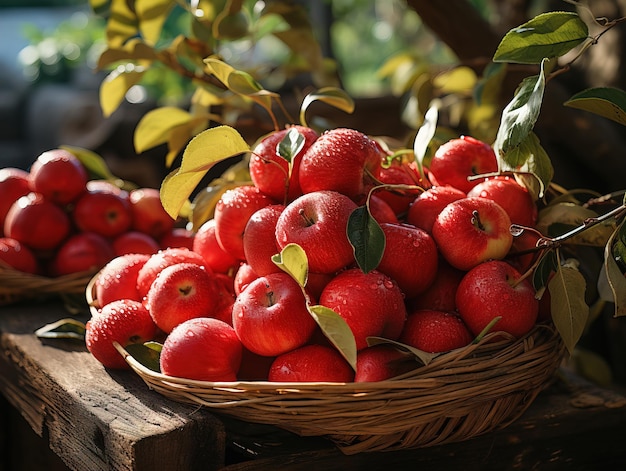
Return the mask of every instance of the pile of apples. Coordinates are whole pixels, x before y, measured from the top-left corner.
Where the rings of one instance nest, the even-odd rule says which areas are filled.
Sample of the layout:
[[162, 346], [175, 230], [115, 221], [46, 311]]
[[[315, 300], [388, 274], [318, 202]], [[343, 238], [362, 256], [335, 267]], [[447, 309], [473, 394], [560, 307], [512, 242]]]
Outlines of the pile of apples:
[[[160, 347], [160, 370], [167, 375], [206, 381], [262, 380], [276, 381], [353, 382], [384, 380], [417, 367], [415, 357], [393, 342], [435, 354], [465, 347], [487, 328], [519, 337], [530, 331], [542, 316], [532, 284], [523, 276], [533, 254], [517, 256], [538, 242], [532, 230], [514, 238], [510, 225], [535, 226], [538, 206], [528, 191], [512, 176], [498, 175], [497, 159], [491, 146], [465, 135], [439, 146], [423, 176], [414, 162], [394, 160], [387, 164], [391, 152], [377, 141], [354, 129], [336, 128], [319, 135], [311, 128], [294, 125], [264, 137], [252, 150], [249, 167], [252, 183], [225, 191], [217, 204], [213, 218], [204, 223], [194, 236], [192, 249], [170, 248], [147, 257], [128, 255], [116, 258], [101, 271], [96, 284], [96, 313], [87, 325], [86, 344], [93, 355], [107, 367], [122, 368], [128, 366], [112, 345], [114, 341], [123, 346], [155, 340]], [[375, 269], [363, 270], [357, 264], [347, 228], [351, 214], [364, 204], [385, 235], [384, 252]], [[323, 306], [340, 316], [352, 332], [357, 351], [356, 368], [352, 367], [310, 313], [311, 305]], [[308, 276], [304, 286], [280, 268], [274, 256], [295, 243], [306, 253]], [[303, 144], [289, 161], [281, 152], [281, 144], [295, 128]], [[369, 342], [374, 337], [392, 342]]]
[[87, 169], [76, 155], [67, 150], [60, 148], [47, 151], [38, 156], [28, 170], [11, 167], [0, 168], [0, 262], [22, 272], [54, 278], [77, 273], [94, 273], [115, 257], [127, 253], [140, 253], [151, 254], [170, 245], [191, 245], [191, 235], [174, 226], [176, 222], [164, 211], [157, 188], [137, 188], [127, 191], [106, 180], [91, 179]]

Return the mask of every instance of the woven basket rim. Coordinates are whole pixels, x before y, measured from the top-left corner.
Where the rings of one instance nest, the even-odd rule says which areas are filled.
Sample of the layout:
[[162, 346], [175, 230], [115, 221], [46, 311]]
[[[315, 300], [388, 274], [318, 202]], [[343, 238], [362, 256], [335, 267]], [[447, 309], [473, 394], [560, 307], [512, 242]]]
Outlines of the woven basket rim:
[[56, 277], [51, 277], [38, 274], [33, 274], [20, 271], [0, 261], [0, 296], [14, 297], [19, 299], [25, 296], [31, 296], [35, 297], [45, 294], [67, 293], [78, 294], [84, 293], [86, 285], [94, 275], [93, 271], [78, 272]]

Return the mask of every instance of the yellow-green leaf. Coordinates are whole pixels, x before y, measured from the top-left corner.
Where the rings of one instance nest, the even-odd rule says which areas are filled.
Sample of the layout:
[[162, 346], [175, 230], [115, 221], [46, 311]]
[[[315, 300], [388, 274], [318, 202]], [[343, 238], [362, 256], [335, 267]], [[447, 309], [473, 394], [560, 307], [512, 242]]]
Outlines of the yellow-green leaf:
[[166, 211], [174, 218], [178, 216], [180, 210], [204, 176], [216, 163], [230, 157], [249, 152], [250, 148], [243, 138], [233, 127], [223, 125], [206, 130], [194, 137], [185, 148], [180, 168], [170, 173], [163, 181], [161, 187], [161, 200]]
[[560, 265], [548, 285], [550, 294], [552, 319], [568, 350], [571, 353], [584, 331], [589, 313], [589, 308], [585, 301], [585, 292], [586, 282], [581, 273], [573, 267]]
[[112, 174], [104, 159], [96, 153], [90, 150], [72, 146], [61, 145], [60, 148], [64, 149], [76, 156], [86, 168], [89, 173], [91, 178], [104, 179], [112, 181], [118, 178]]
[[126, 0], [112, 0], [110, 7], [110, 14], [107, 21], [106, 36], [108, 45], [113, 48], [120, 47], [128, 40], [138, 34], [138, 20], [135, 11], [130, 8], [130, 3]]
[[114, 63], [123, 61], [128, 62], [142, 61], [142, 63], [148, 63], [155, 60], [157, 57], [155, 50], [149, 45], [138, 38], [133, 38], [117, 48], [108, 48], [102, 52], [98, 59], [97, 67], [102, 70], [107, 66]]
[[477, 77], [475, 72], [470, 68], [466, 66], [459, 66], [438, 75], [433, 78], [433, 85], [445, 93], [467, 93], [471, 92], [477, 82]]
[[567, 106], [591, 112], [598, 115], [612, 120], [622, 125], [626, 125], [626, 91], [620, 89], [607, 87], [602, 87], [585, 90], [575, 95], [563, 104]]
[[177, 126], [187, 123], [192, 119], [192, 115], [188, 112], [179, 108], [171, 106], [167, 106], [148, 111], [140, 120], [134, 132], [134, 146], [137, 153], [141, 153], [148, 149], [155, 147], [168, 141], [170, 131]]
[[106, 77], [101, 84], [100, 89], [100, 102], [104, 117], [109, 117], [120, 105], [123, 101], [129, 89], [140, 81], [146, 69], [129, 63], [129, 64], [119, 66]]
[[135, 0], [135, 6], [137, 15], [139, 22], [139, 27], [142, 37], [150, 44], [156, 44], [160, 36], [163, 25], [168, 17], [170, 10], [174, 7], [174, 3], [170, 0]]
[[356, 372], [357, 349], [354, 336], [350, 328], [343, 318], [333, 310], [321, 305], [309, 306], [309, 311], [321, 329], [324, 334], [338, 350]]
[[432, 353], [426, 352], [406, 344], [392, 340], [380, 337], [367, 337], [367, 342], [368, 346], [372, 346], [379, 345], [383, 344], [390, 345], [402, 351], [406, 351], [410, 353], [420, 360], [423, 365], [428, 365], [433, 359], [442, 354], [443, 353]]
[[321, 101], [347, 113], [352, 113], [354, 110], [354, 100], [342, 89], [334, 87], [325, 87], [307, 95], [304, 99], [301, 105], [300, 116], [300, 123], [306, 127], [305, 113], [310, 104], [315, 101]]
[[304, 250], [297, 244], [292, 243], [285, 246], [280, 253], [273, 256], [272, 261], [282, 270], [291, 276], [303, 289], [306, 285], [308, 277], [308, 259]]
[[192, 203], [193, 210], [189, 219], [192, 224], [192, 231], [197, 231], [202, 224], [210, 219], [214, 217], [214, 211], [218, 201], [226, 191], [243, 185], [251, 184], [251, 181], [227, 181], [221, 178], [213, 181], [195, 196]]
[[65, 318], [43, 326], [35, 331], [35, 335], [39, 338], [56, 339], [69, 339], [84, 340], [86, 328], [84, 323], [72, 318]]
[[[626, 278], [617, 263], [615, 248], [618, 244], [623, 249], [623, 242], [619, 239], [619, 234], [626, 229], [626, 223], [622, 222], [619, 227], [611, 236], [604, 249], [604, 260], [603, 275], [599, 280], [607, 283], [610, 290], [611, 297], [604, 294], [606, 290], [598, 289], [606, 300], [615, 303], [615, 316], [626, 316]], [[622, 263], [626, 262], [622, 257], [623, 250], [620, 250], [619, 258]]]

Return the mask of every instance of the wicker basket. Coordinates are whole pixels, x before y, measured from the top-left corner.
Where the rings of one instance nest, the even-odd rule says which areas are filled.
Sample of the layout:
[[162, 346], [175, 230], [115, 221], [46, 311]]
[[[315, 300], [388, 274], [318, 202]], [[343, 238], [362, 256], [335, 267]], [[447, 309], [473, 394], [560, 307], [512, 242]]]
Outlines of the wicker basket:
[[12, 268], [0, 261], [0, 305], [8, 305], [22, 300], [31, 299], [40, 299], [48, 297], [68, 294], [77, 295], [79, 294], [84, 295], [86, 286], [92, 277], [94, 273], [76, 273], [53, 278], [22, 272]]
[[151, 389], [176, 401], [200, 405], [245, 421], [275, 425], [303, 436], [325, 436], [333, 440], [345, 454], [422, 447], [464, 440], [505, 426], [516, 420], [550, 381], [565, 355], [565, 348], [560, 336], [552, 324], [537, 325], [527, 336], [517, 340], [496, 332], [486, 335], [479, 343], [438, 356], [430, 363], [391, 380], [369, 383], [334, 383], [206, 382], [176, 378], [157, 373], [145, 367], [117, 345], [129, 365]]

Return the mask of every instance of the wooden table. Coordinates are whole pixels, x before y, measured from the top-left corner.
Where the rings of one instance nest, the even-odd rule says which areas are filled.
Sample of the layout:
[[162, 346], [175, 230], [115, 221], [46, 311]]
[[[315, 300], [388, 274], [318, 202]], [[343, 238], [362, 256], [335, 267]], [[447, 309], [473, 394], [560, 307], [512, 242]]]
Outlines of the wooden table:
[[[563, 370], [554, 385], [544, 391], [521, 419], [504, 430], [459, 443], [422, 449], [346, 456], [322, 438], [302, 438], [272, 427], [244, 423], [215, 416], [207, 410], [170, 401], [148, 389], [141, 379], [130, 371], [108, 371], [95, 361], [80, 342], [65, 340], [42, 341], [32, 333], [39, 327], [69, 315], [59, 303], [23, 303], [0, 307], [0, 391], [5, 399], [0, 405], [0, 465], [0, 471], [13, 471], [43, 469], [54, 471], [60, 466], [41, 462], [36, 469], [31, 458], [39, 451], [19, 443], [15, 436], [23, 419], [40, 438], [39, 442], [59, 457], [63, 468], [79, 471], [102, 470], [254, 470], [411, 469], [478, 469], [482, 470], [531, 469], [551, 470], [626, 469], [626, 450], [621, 439], [626, 425], [626, 398], [612, 390], [600, 389]], [[79, 320], [87, 320], [86, 313]]]

